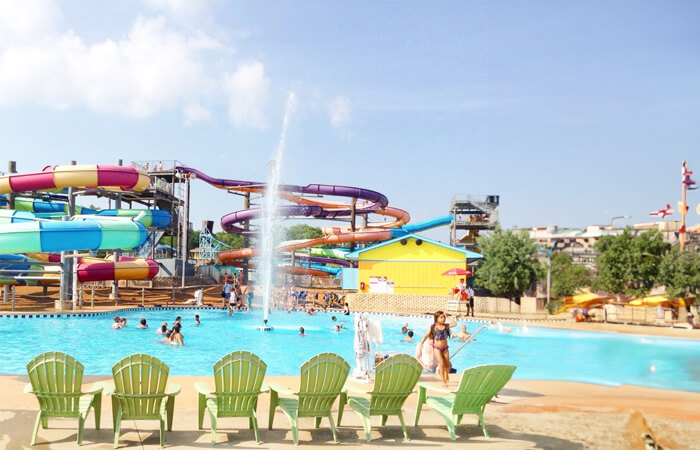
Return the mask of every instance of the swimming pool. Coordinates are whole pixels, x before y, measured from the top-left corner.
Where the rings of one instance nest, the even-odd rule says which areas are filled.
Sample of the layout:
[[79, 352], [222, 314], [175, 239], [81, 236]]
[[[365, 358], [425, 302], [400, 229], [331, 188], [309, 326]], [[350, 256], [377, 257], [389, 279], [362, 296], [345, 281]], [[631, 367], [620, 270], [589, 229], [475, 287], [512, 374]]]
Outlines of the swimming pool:
[[[123, 357], [133, 353], [150, 353], [170, 365], [172, 375], [210, 375], [212, 365], [225, 354], [235, 350], [247, 350], [257, 354], [267, 363], [269, 375], [297, 375], [302, 363], [319, 352], [330, 351], [340, 354], [354, 367], [352, 318], [335, 313], [339, 321], [347, 321], [348, 330], [338, 333], [333, 330], [332, 313], [319, 313], [316, 317], [300, 313], [272, 312], [270, 322], [276, 329], [271, 332], [260, 332], [255, 328], [262, 323], [262, 311], [234, 313], [230, 318], [225, 311], [210, 309], [147, 309], [116, 312], [128, 320], [128, 328], [116, 330], [111, 328], [113, 314], [82, 317], [16, 319], [0, 318], [0, 342], [2, 346], [0, 373], [23, 374], [27, 363], [38, 354], [52, 349], [69, 353], [84, 364], [86, 374], [110, 374], [112, 365]], [[517, 326], [501, 329], [493, 326], [483, 331], [453, 359], [453, 365], [459, 370], [475, 365], [489, 363], [513, 364], [518, 366], [513, 378], [573, 381], [610, 385], [627, 384], [700, 392], [700, 347], [698, 341], [612, 333], [588, 332]], [[380, 315], [384, 338], [381, 351], [414, 354], [415, 344], [402, 342], [401, 326], [407, 322], [419, 341], [433, 320], [428, 318]], [[156, 330], [164, 320], [171, 325], [177, 315], [181, 315], [186, 346], [176, 347], [160, 343]], [[148, 319], [149, 329], [136, 328], [141, 317]], [[474, 331], [482, 324], [475, 322], [466, 322], [469, 332]], [[306, 329], [307, 337], [297, 336], [300, 325]], [[461, 344], [454, 340], [449, 343], [453, 353]], [[200, 315], [202, 325], [194, 326], [194, 314]]]

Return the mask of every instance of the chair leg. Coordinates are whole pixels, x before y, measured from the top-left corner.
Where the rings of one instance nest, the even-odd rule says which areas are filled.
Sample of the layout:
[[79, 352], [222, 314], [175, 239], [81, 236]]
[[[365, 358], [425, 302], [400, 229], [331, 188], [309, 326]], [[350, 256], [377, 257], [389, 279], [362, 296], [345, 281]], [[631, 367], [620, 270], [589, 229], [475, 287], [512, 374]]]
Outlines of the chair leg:
[[343, 392], [342, 391], [339, 397], [338, 409], [337, 422], [337, 426], [340, 427], [345, 405], [347, 404], [347, 393]]
[[414, 427], [419, 425], [418, 424], [421, 413], [423, 404], [426, 402], [426, 388], [420, 387], [419, 392], [418, 402], [417, 403], [415, 416], [414, 423]]
[[86, 418], [81, 415], [78, 419], [78, 426], [77, 441], [77, 445], [80, 446], [82, 445], [83, 435], [84, 429], [85, 419]]
[[382, 415], [381, 418], [381, 425], [384, 426], [385, 426], [388, 418], [388, 415]]
[[167, 415], [167, 429], [168, 431], [172, 431], [173, 418], [174, 412], [174, 406], [175, 396], [171, 396], [173, 395], [167, 397], [166, 407]]
[[167, 420], [167, 418], [168, 417], [164, 418], [161, 415], [160, 424], [160, 447], [163, 448], [165, 444], [165, 418]]
[[198, 428], [199, 430], [203, 429], [203, 425], [204, 415], [206, 407], [206, 396], [202, 394], [198, 394]]
[[257, 419], [255, 411], [253, 411], [250, 420], [252, 427], [253, 428], [257, 444], [260, 444], [260, 439], [258, 426]]
[[367, 416], [363, 415], [362, 414], [363, 427], [365, 434], [365, 438], [368, 443], [371, 442], [371, 418], [368, 414]]
[[298, 418], [294, 417], [294, 418], [290, 417], [290, 424], [292, 429], [293, 441], [294, 445], [298, 445]]
[[275, 413], [276, 408], [278, 401], [278, 394], [275, 390], [271, 390], [270, 395], [270, 404], [269, 411], [268, 430], [272, 430]]
[[399, 411], [398, 416], [403, 432], [405, 440], [409, 442], [409, 438], [407, 434], [407, 430], [405, 425], [403, 416], [401, 411]]
[[31, 441], [29, 446], [34, 446], [36, 442], [37, 437], [40, 424], [43, 422], [41, 410], [37, 415]]
[[94, 397], [93, 403], [93, 407], [95, 419], [95, 427], [98, 431], [100, 429], [102, 405], [102, 397], [101, 393]]
[[484, 435], [487, 439], [490, 439], [490, 437], [486, 429], [485, 424], [483, 418], [483, 414], [479, 414], [479, 422], [482, 428]]
[[453, 441], [457, 439], [455, 431], [455, 425], [454, 425], [456, 417], [453, 417], [451, 421], [446, 421], [446, 423], [450, 436]]
[[[114, 448], [118, 448], [119, 444], [118, 442], [119, 440], [119, 436], [121, 424], [121, 410], [118, 410], [114, 418]], [[114, 403], [114, 398], [113, 401]]]
[[[335, 443], [339, 443], [338, 442], [337, 430], [331, 413], [329, 413], [328, 418]], [[319, 420], [320, 422], [320, 417]]]
[[119, 400], [112, 396], [111, 401], [112, 407], [112, 411], [113, 429], [115, 429], [117, 424], [117, 419], [119, 408]]
[[463, 417], [463, 414], [459, 414], [458, 416], [457, 414], [457, 422], [456, 420], [457, 425], [460, 425]]
[[322, 417], [319, 416], [314, 418], [315, 420], [315, 428], [319, 428], [321, 423]]
[[217, 419], [214, 413], [210, 410], [209, 409], [209, 413], [211, 425], [211, 440], [212, 444], [215, 444], [216, 442]]

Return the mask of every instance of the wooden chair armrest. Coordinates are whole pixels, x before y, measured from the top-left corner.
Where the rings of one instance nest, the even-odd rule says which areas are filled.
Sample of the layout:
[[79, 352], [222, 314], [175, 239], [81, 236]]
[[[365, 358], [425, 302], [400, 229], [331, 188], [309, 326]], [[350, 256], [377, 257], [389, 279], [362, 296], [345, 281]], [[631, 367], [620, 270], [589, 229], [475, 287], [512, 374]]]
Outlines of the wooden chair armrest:
[[355, 394], [359, 394], [368, 395], [372, 393], [372, 390], [368, 390], [362, 389], [352, 385], [348, 385], [346, 384], [343, 388], [343, 392], [351, 392]]
[[105, 382], [96, 382], [87, 390], [82, 393], [88, 395], [93, 395], [102, 393], [103, 390], [105, 386]]
[[114, 383], [113, 383], [109, 382], [111, 383], [106, 383], [103, 389], [103, 394], [107, 396], [111, 395], [115, 393], [115, 387]]
[[448, 389], [433, 385], [433, 384], [425, 382], [419, 382], [417, 385], [418, 387], [423, 388], [437, 392], [445, 394], [453, 394], [454, 392]]
[[175, 396], [179, 394], [181, 390], [181, 386], [180, 385], [176, 383], [172, 383], [166, 387], [165, 394], [169, 396]]
[[195, 389], [199, 394], [204, 395], [210, 395], [213, 391], [203, 382], [196, 382], [194, 385]]
[[268, 392], [270, 390], [270, 386], [267, 383], [263, 382], [261, 386], [260, 391], [262, 393]]
[[268, 386], [271, 391], [275, 391], [278, 393], [282, 393], [288, 395], [292, 395], [296, 394], [296, 392], [281, 385], [273, 382], [274, 383], [269, 383]]

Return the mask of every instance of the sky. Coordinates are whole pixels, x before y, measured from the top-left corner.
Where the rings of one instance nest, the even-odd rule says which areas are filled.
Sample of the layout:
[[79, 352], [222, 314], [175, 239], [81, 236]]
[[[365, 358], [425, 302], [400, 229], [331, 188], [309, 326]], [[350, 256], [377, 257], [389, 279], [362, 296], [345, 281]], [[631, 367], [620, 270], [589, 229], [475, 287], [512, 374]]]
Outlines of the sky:
[[[335, 184], [373, 189], [387, 195], [391, 206], [407, 210], [415, 223], [447, 214], [454, 195], [500, 195], [500, 221], [504, 228], [544, 226], [576, 227], [610, 223], [612, 216], [631, 216], [615, 224], [655, 221], [648, 213], [680, 201], [682, 160], [700, 176], [700, 1], [498, 1], [426, 2], [404, 1], [244, 1], [128, 0], [112, 1], [0, 0], [0, 137], [3, 159], [16, 161], [19, 173], [35, 172], [47, 165], [109, 163], [149, 160], [177, 160], [215, 177], [259, 181], [267, 179], [269, 161], [279, 146], [289, 92], [297, 97], [283, 149], [281, 182], [291, 184]], [[243, 207], [241, 199], [196, 181], [192, 186], [192, 221], [213, 220]], [[689, 193], [689, 224], [700, 222], [695, 210], [700, 200], [700, 190]], [[432, 239], [450, 240], [446, 227], [426, 233]], [[666, 220], [680, 219], [677, 211]]]

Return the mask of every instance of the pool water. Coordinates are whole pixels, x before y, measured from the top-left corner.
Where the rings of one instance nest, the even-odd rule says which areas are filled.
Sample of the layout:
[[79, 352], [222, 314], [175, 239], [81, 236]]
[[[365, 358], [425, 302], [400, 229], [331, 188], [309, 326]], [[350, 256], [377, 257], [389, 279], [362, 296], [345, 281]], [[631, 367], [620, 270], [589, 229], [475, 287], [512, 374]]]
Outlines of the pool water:
[[[133, 353], [146, 353], [156, 356], [170, 366], [172, 375], [211, 375], [214, 362], [233, 350], [248, 350], [260, 356], [268, 365], [268, 375], [297, 375], [301, 364], [317, 353], [328, 351], [338, 353], [354, 367], [353, 337], [353, 317], [331, 312], [311, 316], [301, 313], [272, 312], [269, 318], [274, 331], [262, 333], [256, 329], [262, 322], [262, 311], [238, 312], [229, 317], [225, 311], [206, 309], [161, 309], [116, 312], [129, 320], [125, 329], [111, 329], [112, 316], [16, 319], [0, 319], [0, 341], [2, 345], [1, 374], [26, 374], [26, 364], [37, 354], [53, 350], [66, 352], [84, 364], [86, 374], [110, 375], [112, 364]], [[547, 329], [530, 326], [492, 326], [483, 331], [452, 359], [453, 366], [459, 370], [479, 364], [512, 364], [518, 366], [513, 378], [573, 381], [611, 385], [628, 384], [700, 392], [700, 346], [698, 341], [624, 334]], [[415, 344], [402, 342], [401, 326], [408, 323], [418, 342], [426, 332], [433, 318], [378, 315], [384, 335], [381, 351], [415, 354]], [[182, 316], [184, 347], [177, 347], [161, 343], [156, 331], [165, 320], [171, 326], [177, 315]], [[335, 332], [332, 315], [346, 322], [347, 331]], [[149, 329], [136, 329], [141, 317], [147, 318]], [[482, 323], [466, 322], [468, 331], [474, 332]], [[450, 340], [452, 354], [462, 345], [456, 340]], [[194, 314], [200, 314], [201, 326], [194, 325]], [[305, 327], [307, 336], [298, 336], [299, 326]]]

